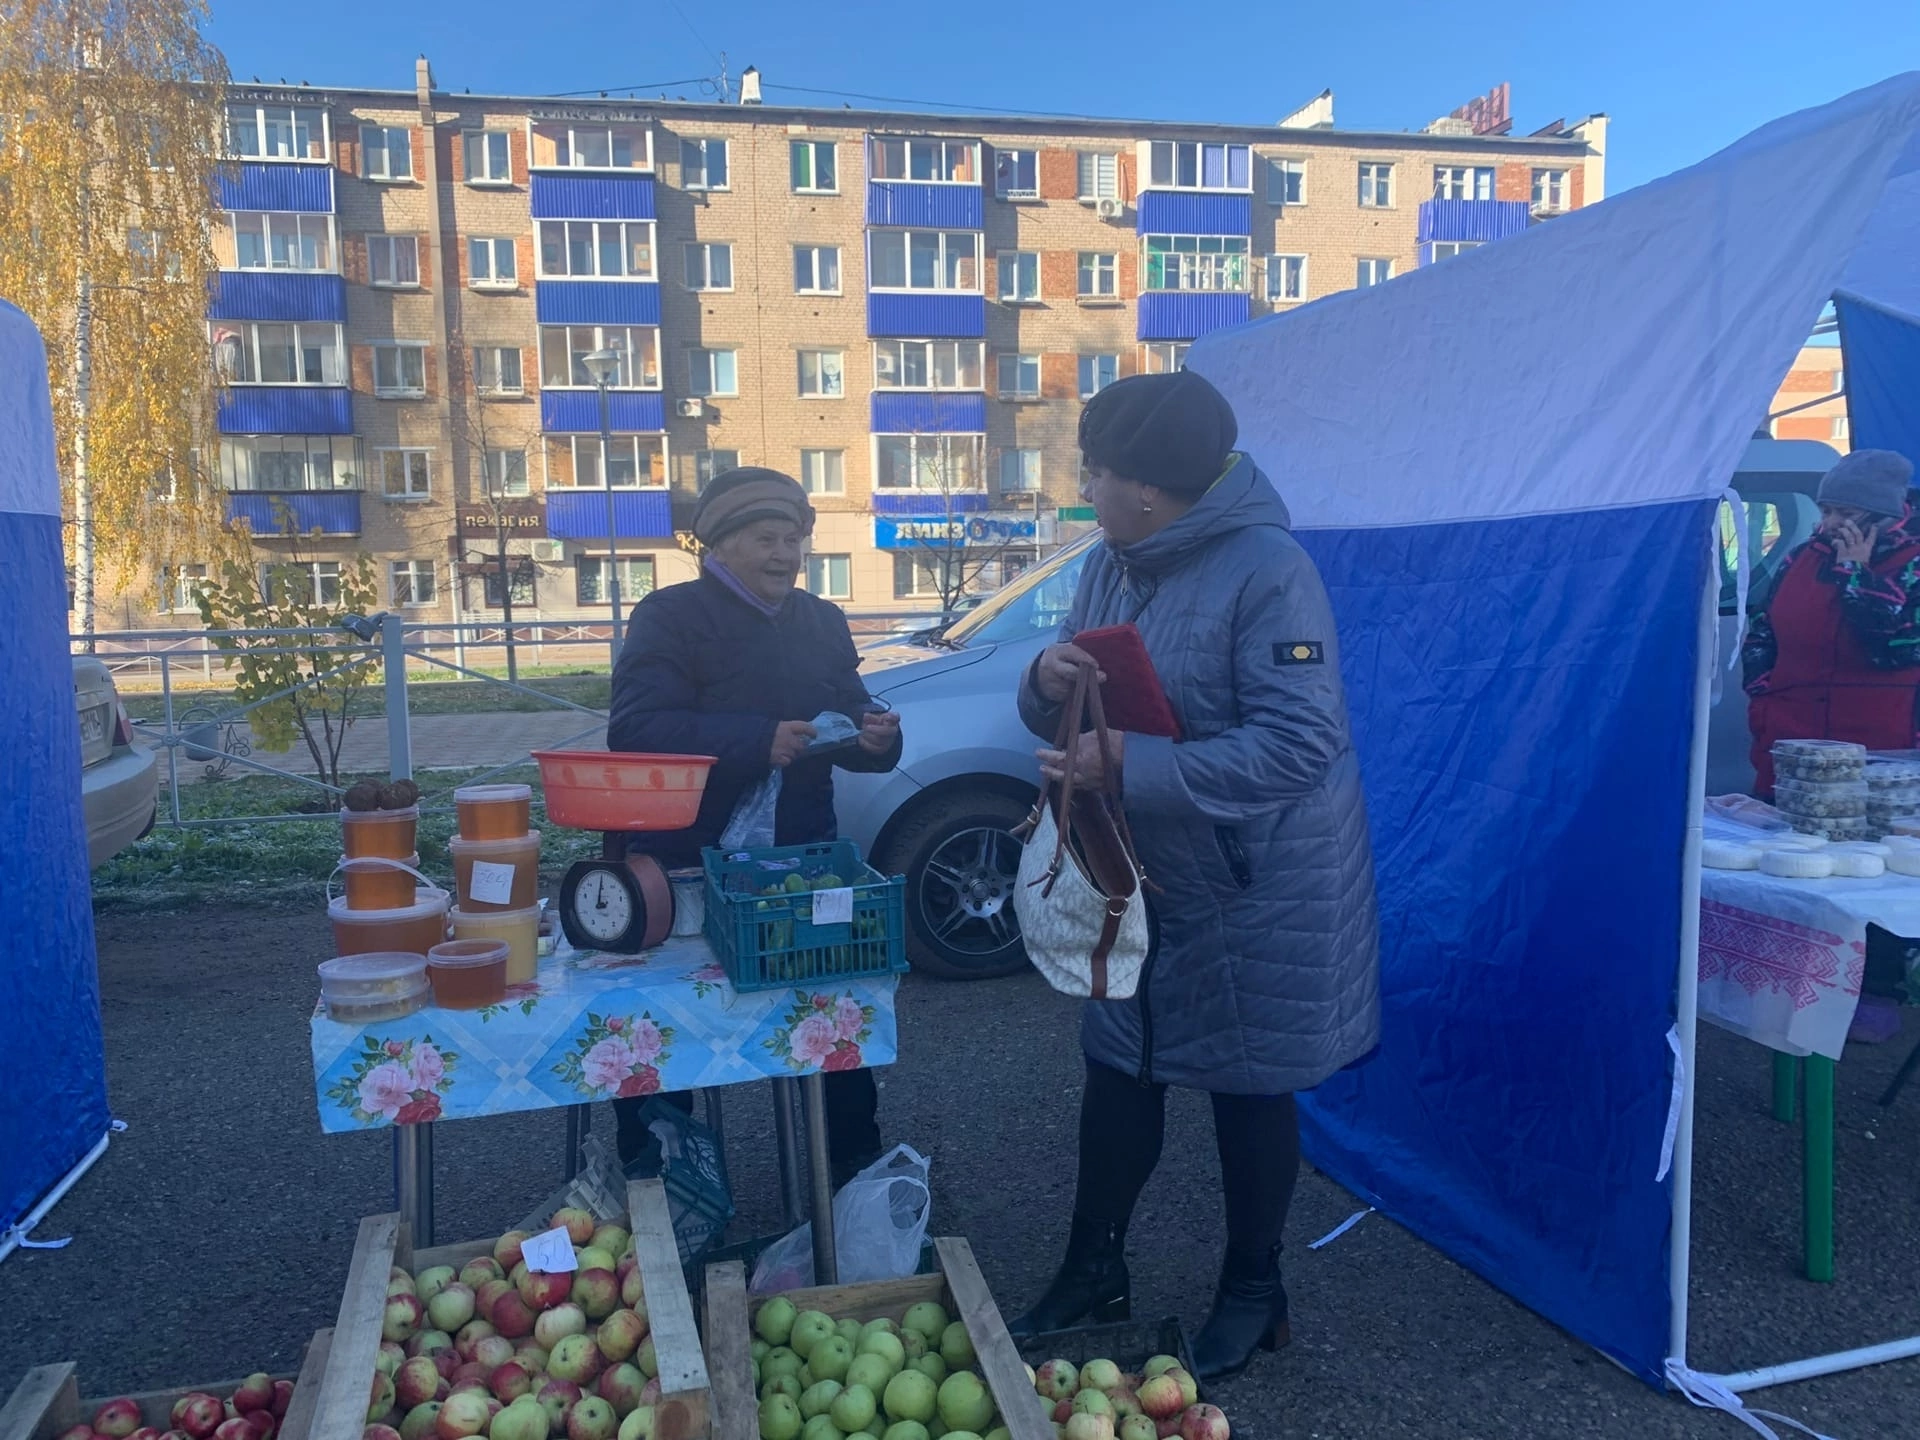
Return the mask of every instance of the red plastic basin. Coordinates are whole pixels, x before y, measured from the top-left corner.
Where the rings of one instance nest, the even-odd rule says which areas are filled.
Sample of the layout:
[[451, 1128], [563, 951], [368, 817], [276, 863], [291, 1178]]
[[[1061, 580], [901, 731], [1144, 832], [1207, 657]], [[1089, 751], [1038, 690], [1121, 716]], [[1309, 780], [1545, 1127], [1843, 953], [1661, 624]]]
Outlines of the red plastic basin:
[[554, 824], [587, 830], [628, 831], [684, 829], [694, 822], [714, 757], [589, 751], [533, 751], [540, 768], [548, 818]]

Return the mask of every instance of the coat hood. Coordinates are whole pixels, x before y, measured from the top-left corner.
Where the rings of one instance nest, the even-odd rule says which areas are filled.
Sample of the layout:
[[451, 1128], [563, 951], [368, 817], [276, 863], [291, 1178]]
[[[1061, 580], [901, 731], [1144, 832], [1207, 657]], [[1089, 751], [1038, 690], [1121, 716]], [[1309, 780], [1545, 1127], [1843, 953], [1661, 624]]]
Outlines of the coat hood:
[[1164, 574], [1226, 534], [1249, 528], [1268, 527], [1291, 530], [1291, 514], [1270, 480], [1245, 453], [1234, 452], [1225, 471], [1188, 513], [1148, 539], [1126, 547], [1114, 547], [1114, 555], [1125, 571], [1147, 574]]

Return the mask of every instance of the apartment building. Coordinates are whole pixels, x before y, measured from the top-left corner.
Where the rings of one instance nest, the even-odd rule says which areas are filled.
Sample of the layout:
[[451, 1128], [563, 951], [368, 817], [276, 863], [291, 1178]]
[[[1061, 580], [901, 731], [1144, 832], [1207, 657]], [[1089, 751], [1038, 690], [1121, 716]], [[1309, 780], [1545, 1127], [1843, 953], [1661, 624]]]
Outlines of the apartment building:
[[[236, 87], [229, 92], [220, 281], [209, 324], [224, 379], [218, 465], [231, 517], [250, 522], [263, 561], [296, 545], [322, 596], [356, 551], [376, 557], [386, 604], [425, 621], [495, 620], [510, 595], [516, 619], [593, 620], [604, 615], [610, 569], [628, 597], [693, 575], [688, 516], [703, 482], [734, 463], [773, 465], [803, 480], [820, 514], [806, 581], [815, 592], [867, 611], [934, 605], [956, 556], [980, 587], [1004, 580], [1091, 521], [1078, 496], [1080, 403], [1117, 377], [1180, 366], [1191, 342], [1212, 330], [1431, 264], [1602, 196], [1606, 117], [1522, 137], [1475, 134], [1459, 120], [1404, 134], [1348, 133], [1323, 125], [1261, 127], [908, 114], [767, 105], [486, 97], [437, 90], [423, 59], [412, 91]], [[117, 624], [183, 624], [203, 561], [179, 556], [148, 612], [135, 596], [114, 609]], [[603, 393], [586, 358], [604, 350], [618, 357]]]

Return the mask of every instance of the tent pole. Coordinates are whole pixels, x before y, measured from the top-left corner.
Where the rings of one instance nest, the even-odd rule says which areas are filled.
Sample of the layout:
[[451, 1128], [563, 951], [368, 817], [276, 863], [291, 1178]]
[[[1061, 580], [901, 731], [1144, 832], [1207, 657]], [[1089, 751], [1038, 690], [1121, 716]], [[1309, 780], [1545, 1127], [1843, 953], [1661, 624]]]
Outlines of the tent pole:
[[15, 1225], [0, 1233], [0, 1261], [4, 1259], [29, 1238], [42, 1219], [59, 1203], [78, 1181], [107, 1150], [111, 1131], [102, 1135], [100, 1139], [35, 1206]]
[[[1694, 1097], [1695, 1087], [1701, 881], [1700, 868], [1709, 726], [1716, 647], [1720, 575], [1709, 548], [1700, 604], [1691, 750], [1688, 770], [1687, 821], [1683, 845], [1681, 905], [1676, 1003], [1680, 1102], [1672, 1155], [1672, 1217], [1669, 1260], [1670, 1316], [1669, 1358], [1684, 1367], [1687, 1354], [1690, 1264]], [[1717, 528], [1718, 505], [1710, 513]]]

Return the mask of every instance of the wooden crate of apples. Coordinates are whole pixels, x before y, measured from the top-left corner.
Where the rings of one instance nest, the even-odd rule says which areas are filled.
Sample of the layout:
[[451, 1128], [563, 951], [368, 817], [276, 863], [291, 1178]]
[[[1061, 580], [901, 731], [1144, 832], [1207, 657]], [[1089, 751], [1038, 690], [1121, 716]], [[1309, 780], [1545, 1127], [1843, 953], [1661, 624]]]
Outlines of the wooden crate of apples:
[[1060, 1440], [1218, 1440], [1229, 1440], [1231, 1429], [1223, 1411], [1200, 1400], [1196, 1381], [1174, 1355], [1162, 1354], [1149, 1358], [1138, 1373], [1125, 1372], [1111, 1359], [1095, 1358], [1078, 1365], [1065, 1359], [1048, 1359], [1034, 1372], [1034, 1388], [1045, 1404]]

